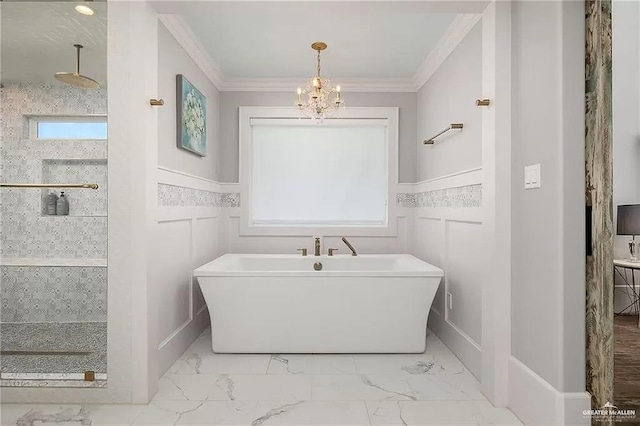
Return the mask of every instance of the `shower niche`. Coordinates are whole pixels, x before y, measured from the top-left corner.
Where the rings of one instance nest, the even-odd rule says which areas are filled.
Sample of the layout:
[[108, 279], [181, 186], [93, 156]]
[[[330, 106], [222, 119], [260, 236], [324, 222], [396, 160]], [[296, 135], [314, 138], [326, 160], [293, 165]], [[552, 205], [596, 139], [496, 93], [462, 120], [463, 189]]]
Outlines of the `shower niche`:
[[50, 217], [47, 207], [48, 196], [52, 191], [59, 196], [63, 191], [69, 202], [69, 211], [68, 216], [75, 217], [107, 217], [107, 159], [42, 159], [42, 183], [47, 184], [98, 184], [98, 189], [61, 188], [57, 189], [45, 188], [41, 189], [41, 215]]

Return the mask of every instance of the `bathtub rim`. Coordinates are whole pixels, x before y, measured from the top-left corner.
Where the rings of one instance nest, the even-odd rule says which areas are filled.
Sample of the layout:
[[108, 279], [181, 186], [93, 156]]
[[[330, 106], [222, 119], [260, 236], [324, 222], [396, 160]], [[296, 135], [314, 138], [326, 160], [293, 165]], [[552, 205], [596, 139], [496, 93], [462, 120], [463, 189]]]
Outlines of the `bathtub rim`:
[[351, 255], [338, 255], [331, 257], [325, 255], [304, 257], [293, 254], [251, 254], [227, 253], [199, 267], [193, 271], [193, 276], [197, 278], [216, 277], [271, 277], [278, 276], [285, 277], [298, 276], [307, 278], [312, 277], [318, 278], [335, 277], [413, 277], [440, 278], [444, 277], [444, 271], [437, 267], [409, 254], [369, 254], [357, 255], [361, 258], [392, 258], [401, 257], [413, 263], [420, 265], [423, 269], [409, 270], [375, 270], [371, 271], [363, 270], [343, 270], [339, 271], [333, 270], [329, 271], [325, 270], [319, 271], [311, 270], [273, 270], [269, 271], [251, 270], [232, 270], [218, 269], [231, 257], [249, 258], [254, 257], [278, 259], [303, 259], [309, 262], [313, 260], [321, 262], [335, 258], [342, 259], [352, 259]]

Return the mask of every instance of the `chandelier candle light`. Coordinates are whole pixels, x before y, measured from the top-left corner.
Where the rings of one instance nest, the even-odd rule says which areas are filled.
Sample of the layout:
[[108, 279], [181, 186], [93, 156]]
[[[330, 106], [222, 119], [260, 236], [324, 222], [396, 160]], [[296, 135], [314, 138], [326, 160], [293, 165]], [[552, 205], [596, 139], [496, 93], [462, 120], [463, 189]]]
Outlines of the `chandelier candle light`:
[[[327, 48], [327, 44], [320, 42], [314, 42], [311, 46], [317, 53], [317, 75], [309, 80], [308, 84], [304, 89], [298, 86], [296, 105], [304, 116], [314, 119], [318, 122], [322, 122], [324, 119], [335, 115], [339, 108], [344, 102], [342, 98], [340, 86], [332, 87], [329, 79], [321, 78], [321, 71], [320, 58], [321, 52]], [[303, 95], [307, 98], [303, 101]]]

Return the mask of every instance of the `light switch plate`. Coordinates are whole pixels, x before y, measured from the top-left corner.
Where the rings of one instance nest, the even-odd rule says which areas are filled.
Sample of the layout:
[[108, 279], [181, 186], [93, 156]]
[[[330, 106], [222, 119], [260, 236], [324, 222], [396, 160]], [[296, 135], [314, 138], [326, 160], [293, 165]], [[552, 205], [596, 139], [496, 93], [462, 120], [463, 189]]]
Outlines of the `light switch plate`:
[[533, 189], [540, 188], [541, 186], [540, 164], [536, 164], [534, 165], [526, 166], [524, 169], [524, 183], [525, 189]]

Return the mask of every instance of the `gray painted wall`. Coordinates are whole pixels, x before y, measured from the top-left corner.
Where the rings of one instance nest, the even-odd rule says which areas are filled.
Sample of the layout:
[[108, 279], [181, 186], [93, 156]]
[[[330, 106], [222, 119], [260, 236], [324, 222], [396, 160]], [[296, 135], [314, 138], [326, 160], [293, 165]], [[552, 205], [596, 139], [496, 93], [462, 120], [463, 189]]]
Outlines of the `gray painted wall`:
[[[512, 355], [560, 391], [585, 391], [585, 282], [584, 215], [584, 79], [584, 2], [513, 2], [512, 33], [512, 96], [512, 177], [512, 322], [511, 327]], [[540, 163], [542, 188], [524, 191], [523, 166]]]
[[[420, 145], [418, 152], [417, 181], [422, 181], [482, 166], [482, 109], [475, 106], [475, 99], [482, 98], [482, 26], [480, 21], [456, 48], [421, 89], [417, 96], [418, 134]], [[440, 137], [433, 146], [422, 146], [422, 140], [432, 137], [453, 122], [460, 122], [464, 124], [463, 131], [453, 131]]]
[[[159, 130], [158, 135], [158, 165], [164, 167], [213, 180], [219, 180], [218, 169], [219, 146], [218, 142], [219, 130], [218, 122], [219, 118], [218, 114], [219, 96], [218, 91], [165, 27], [159, 22], [158, 29], [158, 96], [164, 99], [166, 105], [158, 109]], [[176, 74], [183, 74], [207, 99], [207, 157], [202, 157], [177, 147], [176, 126]]]
[[[417, 95], [418, 131], [417, 180], [422, 181], [440, 177], [482, 166], [482, 109], [475, 106], [475, 99], [482, 97], [482, 24], [480, 20], [419, 91]], [[427, 225], [424, 220], [417, 220], [415, 227], [416, 237], [420, 240], [429, 241], [438, 254], [433, 257], [431, 249], [414, 253], [426, 261], [447, 268], [446, 285], [454, 300], [452, 310], [446, 304], [444, 280], [434, 300], [434, 308], [443, 315], [447, 311], [447, 320], [478, 344], [482, 343], [482, 282], [478, 279], [484, 272], [481, 258], [473, 254], [482, 251], [482, 223], [446, 221], [446, 232], [442, 232], [441, 225]], [[434, 145], [424, 146], [422, 141], [438, 133], [454, 121], [464, 123], [463, 131], [453, 131], [437, 139]], [[462, 352], [450, 335], [443, 332], [440, 337], [462, 359], [469, 360], [469, 355]], [[466, 365], [480, 378], [480, 371], [474, 371], [471, 363]], [[446, 266], [439, 263], [446, 258]]]
[[[238, 182], [239, 176], [239, 167], [238, 106], [292, 106], [295, 99], [294, 87], [291, 92], [220, 92], [220, 139], [221, 143], [219, 157], [220, 182]], [[344, 96], [347, 107], [399, 107], [399, 168], [398, 173], [400, 182], [415, 182], [416, 176], [416, 149], [417, 143], [416, 128], [416, 93], [348, 93], [348, 87], [344, 87]]]

